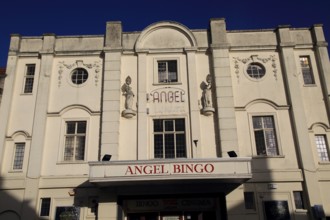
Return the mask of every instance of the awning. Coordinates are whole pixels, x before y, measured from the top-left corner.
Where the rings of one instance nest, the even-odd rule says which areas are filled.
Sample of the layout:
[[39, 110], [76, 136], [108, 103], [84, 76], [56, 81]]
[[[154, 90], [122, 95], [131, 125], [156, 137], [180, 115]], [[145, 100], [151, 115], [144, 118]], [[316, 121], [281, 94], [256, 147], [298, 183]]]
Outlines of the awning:
[[204, 182], [217, 183], [241, 183], [245, 182], [252, 177], [251, 168], [251, 158], [223, 158], [201, 159], [188, 159], [174, 159], [152, 160], [117, 161], [107, 161], [89, 162], [90, 168], [89, 181], [100, 186], [117, 185], [129, 185], [142, 184], [146, 182], [155, 184], [160, 183], [166, 183], [188, 182], [192, 183], [196, 182], [200, 183]]

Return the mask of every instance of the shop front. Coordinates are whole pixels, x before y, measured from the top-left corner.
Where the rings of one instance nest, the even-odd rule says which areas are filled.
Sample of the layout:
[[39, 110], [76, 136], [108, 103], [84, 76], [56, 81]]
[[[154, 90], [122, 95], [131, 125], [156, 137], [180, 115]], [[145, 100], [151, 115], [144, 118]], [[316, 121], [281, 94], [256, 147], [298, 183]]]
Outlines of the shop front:
[[116, 193], [117, 206], [122, 210], [122, 217], [117, 219], [136, 220], [217, 220], [227, 218], [226, 201], [226, 195], [244, 182], [251, 178], [250, 158], [224, 158], [219, 159], [196, 159], [177, 161], [179, 160], [143, 161], [125, 161], [103, 162], [94, 162], [90, 163], [90, 182], [103, 189], [113, 189], [109, 191]]
[[126, 214], [127, 220], [139, 220], [143, 219], [148, 220], [191, 220], [212, 219], [216, 219], [216, 212], [218, 203], [217, 198], [212, 196], [204, 197], [198, 197], [194, 196], [190, 197], [181, 197], [177, 198], [174, 194], [172, 197], [166, 196], [156, 198], [138, 199], [125, 199], [123, 202], [123, 207]]

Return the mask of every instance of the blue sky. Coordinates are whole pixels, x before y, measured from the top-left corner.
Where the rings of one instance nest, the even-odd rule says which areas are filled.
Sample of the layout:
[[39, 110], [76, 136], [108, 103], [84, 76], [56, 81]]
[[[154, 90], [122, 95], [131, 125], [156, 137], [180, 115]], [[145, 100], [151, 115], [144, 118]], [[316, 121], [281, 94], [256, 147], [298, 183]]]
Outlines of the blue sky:
[[323, 24], [323, 26], [327, 41], [330, 41], [330, 0], [283, 0], [279, 1], [253, 0], [229, 0], [225, 1], [221, 0], [205, 0], [201, 1], [187, 0], [168, 0], [164, 1], [154, 0], [115, 0], [93, 0], [89, 1], [67, 0], [5, 0], [0, 3], [0, 67], [6, 66], [10, 35], [15, 33], [25, 36], [39, 36], [45, 33], [54, 33], [57, 35], [97, 35], [105, 33], [105, 25], [107, 21], [122, 21], [123, 31], [140, 31], [152, 23], [164, 20], [171, 20], [179, 22], [192, 29], [204, 29], [208, 28], [210, 18], [225, 18], [228, 30], [262, 29], [275, 28], [279, 25], [289, 24], [293, 27], [310, 27], [314, 24]]

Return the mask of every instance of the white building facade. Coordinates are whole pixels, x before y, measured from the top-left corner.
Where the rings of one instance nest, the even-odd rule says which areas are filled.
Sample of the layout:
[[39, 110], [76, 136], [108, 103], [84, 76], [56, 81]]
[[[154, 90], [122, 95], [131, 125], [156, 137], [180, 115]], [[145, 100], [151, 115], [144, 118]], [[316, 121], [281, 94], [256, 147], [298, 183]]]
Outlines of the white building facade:
[[105, 35], [77, 36], [57, 36], [49, 33], [39, 37], [25, 37], [12, 34], [6, 71], [6, 79], [0, 109], [0, 219], [39, 219], [156, 220], [285, 219], [318, 219], [330, 217], [330, 163], [329, 159], [330, 111], [329, 99], [330, 71], [328, 51], [321, 24], [297, 29], [286, 26], [266, 30], [228, 31], [224, 19], [211, 19], [208, 30], [191, 30], [179, 23], [167, 21], [152, 24], [140, 32], [123, 32], [121, 22], [107, 22]]

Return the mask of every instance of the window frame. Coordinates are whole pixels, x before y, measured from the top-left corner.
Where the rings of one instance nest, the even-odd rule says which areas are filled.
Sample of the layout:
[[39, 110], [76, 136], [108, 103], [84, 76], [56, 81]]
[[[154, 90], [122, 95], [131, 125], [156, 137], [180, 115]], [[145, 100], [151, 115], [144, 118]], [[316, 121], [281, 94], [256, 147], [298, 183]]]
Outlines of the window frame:
[[[26, 152], [26, 142], [15, 142], [14, 144], [13, 157], [11, 166], [11, 170], [14, 172], [22, 172], [24, 168], [24, 160]], [[17, 156], [17, 150], [16, 152], [18, 145], [23, 145], [23, 152], [20, 154], [22, 154], [21, 158], [23, 158], [19, 160], [20, 164], [19, 163], [20, 167], [21, 168], [16, 168], [14, 167], [18, 165], [15, 165], [15, 164]]]
[[[177, 57], [166, 57], [162, 58], [155, 58], [154, 61], [154, 85], [169, 85], [169, 84], [173, 85], [177, 84], [181, 84], [180, 63], [180, 59]], [[177, 77], [177, 81], [175, 82], [159, 82], [159, 74], [158, 63], [161, 62], [167, 62], [169, 61], [176, 61]]]
[[[312, 66], [311, 59], [312, 58], [308, 55], [300, 55], [299, 58], [299, 65], [301, 72], [303, 80], [304, 85], [307, 86], [312, 86], [316, 85], [314, 73]], [[307, 82], [306, 84], [305, 76], [306, 72], [304, 72], [304, 70], [308, 71], [308, 75], [310, 78], [311, 82]], [[309, 67], [303, 67], [302, 64], [302, 59], [305, 58], [306, 58], [308, 66]]]
[[[87, 69], [81, 67], [77, 67], [75, 68], [71, 71], [69, 75], [69, 79], [71, 84], [77, 87], [80, 87], [86, 84], [90, 77], [90, 74]], [[78, 83], [72, 79], [73, 75], [74, 74], [79, 71], [84, 71], [85, 74], [87, 74], [87, 76], [85, 80], [84, 79], [84, 78], [81, 79], [81, 83]], [[78, 80], [78, 78], [75, 79]]]
[[[51, 216], [52, 201], [51, 197], [42, 197], [41, 199], [40, 197], [39, 213], [39, 217], [43, 219], [46, 219]], [[48, 215], [42, 215], [43, 205], [44, 203], [42, 202], [46, 199], [49, 200]]]
[[[301, 191], [297, 190], [292, 192], [294, 203], [296, 209], [301, 210], [305, 210], [306, 208], [304, 195], [303, 191]], [[299, 195], [299, 200], [300, 198], [299, 202], [296, 198], [297, 198], [296, 195], [296, 194]], [[303, 207], [298, 207], [298, 202], [302, 204], [300, 205]]]
[[[256, 211], [256, 202], [255, 193], [252, 191], [246, 191], [246, 193], [245, 191], [243, 195], [244, 197], [244, 208], [247, 210], [252, 211]], [[248, 199], [252, 199], [252, 201], [248, 201]], [[252, 204], [248, 203], [251, 202], [252, 202]], [[250, 204], [251, 206], [251, 207], [249, 206]]]
[[[150, 154], [150, 158], [158, 160], [169, 160], [173, 159], [173, 160], [185, 158], [189, 158], [191, 153], [190, 150], [189, 145], [190, 141], [189, 136], [189, 128], [187, 125], [188, 121], [187, 121], [186, 117], [164, 117], [160, 118], [159, 117], [155, 118], [151, 118], [151, 132], [150, 139], [151, 137], [151, 142], [150, 149], [151, 147]], [[165, 144], [163, 141], [163, 153], [162, 157], [155, 157], [155, 135], [158, 134], [164, 134], [162, 135], [169, 134], [184, 134], [185, 144], [185, 156], [183, 157], [177, 157], [177, 150], [175, 145], [174, 148], [174, 152], [175, 156], [166, 158], [165, 149]], [[184, 131], [180, 131], [176, 133], [176, 131], [168, 131], [168, 133], [164, 130], [161, 132], [155, 132], [154, 129], [155, 124], [155, 120], [160, 120], [164, 121], [162, 123], [167, 120], [180, 120], [180, 119], [184, 120]]]
[[[259, 81], [265, 78], [266, 74], [267, 70], [266, 72], [266, 67], [262, 64], [259, 62], [249, 62], [251, 63], [247, 63], [245, 70], [245, 72], [249, 78], [250, 79], [254, 80], [255, 81]], [[260, 67], [264, 72], [264, 73], [261, 77], [257, 77], [251, 76], [248, 72], [250, 66], [251, 66], [254, 65]]]
[[[85, 163], [87, 160], [88, 139], [88, 133], [89, 129], [88, 128], [89, 124], [89, 120], [87, 119], [67, 119], [63, 121], [63, 131], [61, 137], [63, 138], [62, 143], [62, 152], [60, 156], [59, 162], [62, 163]], [[81, 135], [77, 135], [76, 130], [77, 132], [77, 126], [75, 126], [75, 134], [67, 134], [67, 125], [69, 122], [73, 122], [76, 123], [80, 122], [84, 122], [86, 123], [84, 136], [85, 136], [83, 160], [79, 160], [75, 159], [75, 154], [76, 150], [75, 143], [77, 142], [74, 142], [74, 148], [72, 158], [74, 159], [70, 160], [65, 160], [66, 144], [67, 136], [72, 136], [76, 141], [76, 137], [79, 136], [83, 136]]]
[[[249, 114], [249, 118], [251, 142], [252, 143], [251, 148], [252, 146], [252, 153], [253, 157], [260, 158], [265, 158], [280, 157], [284, 157], [282, 150], [281, 144], [280, 139], [281, 141], [280, 135], [278, 122], [277, 115], [274, 113], [251, 113], [253, 114]], [[277, 146], [277, 155], [259, 154], [258, 155], [256, 139], [255, 135], [255, 131], [253, 123], [253, 117], [266, 117], [268, 116], [273, 118], [273, 123], [275, 135], [275, 138]]]
[[[325, 134], [314, 134], [314, 140], [316, 152], [317, 154], [317, 158], [319, 162], [324, 163], [329, 163], [330, 161], [330, 155], [329, 146], [327, 138], [327, 135]], [[326, 159], [328, 160], [323, 160], [320, 154], [321, 152], [319, 151], [319, 147], [318, 143], [316, 139], [318, 137], [323, 137], [323, 142], [324, 140], [325, 145], [321, 147], [325, 147], [323, 148], [327, 150], [325, 151], [327, 152], [322, 152], [324, 153], [326, 153], [327, 158]]]
[[[30, 95], [28, 94], [33, 94], [34, 86], [35, 82], [36, 68], [36, 64], [34, 63], [27, 63], [29, 64], [25, 64], [24, 76], [23, 83], [22, 93], [25, 94]], [[28, 91], [28, 86], [27, 82], [30, 80], [32, 80], [31, 88]], [[29, 67], [34, 67], [34, 69], [33, 74], [30, 74], [29, 71]]]

